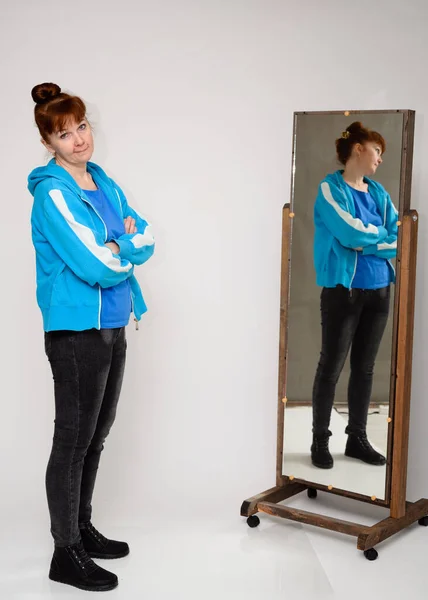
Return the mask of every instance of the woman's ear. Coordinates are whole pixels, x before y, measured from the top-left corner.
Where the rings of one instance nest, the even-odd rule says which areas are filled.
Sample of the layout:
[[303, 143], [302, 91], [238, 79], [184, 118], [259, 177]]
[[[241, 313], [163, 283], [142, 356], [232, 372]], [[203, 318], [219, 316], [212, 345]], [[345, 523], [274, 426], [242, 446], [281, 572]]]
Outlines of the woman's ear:
[[42, 138], [41, 137], [41, 142], [45, 147], [48, 151], [50, 153], [54, 155], [55, 153], [55, 151], [51, 145]]
[[353, 151], [354, 155], [358, 157], [359, 157], [362, 152], [364, 149], [362, 144], [358, 143], [357, 142], [354, 146]]

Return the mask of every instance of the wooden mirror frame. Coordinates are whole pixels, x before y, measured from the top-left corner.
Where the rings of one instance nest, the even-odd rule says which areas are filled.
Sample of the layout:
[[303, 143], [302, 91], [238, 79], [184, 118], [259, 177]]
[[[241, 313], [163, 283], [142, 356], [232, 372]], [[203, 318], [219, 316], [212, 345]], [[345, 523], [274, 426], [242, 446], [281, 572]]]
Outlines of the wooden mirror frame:
[[[287, 325], [289, 298], [292, 222], [294, 214], [287, 203], [283, 209], [281, 271], [278, 397], [276, 486], [244, 501], [241, 507], [241, 515], [246, 517], [249, 527], [257, 526], [260, 522], [255, 513], [260, 512], [341, 532], [358, 538], [357, 548], [363, 551], [370, 561], [378, 557], [374, 546], [416, 521], [423, 525], [428, 525], [428, 499], [421, 499], [415, 503], [406, 502], [406, 494], [411, 385], [418, 219], [418, 213], [410, 208], [415, 112], [410, 110], [362, 111], [295, 112], [294, 117], [292, 167], [295, 162], [295, 142], [296, 120], [299, 115], [342, 115], [384, 113], [403, 113], [402, 149], [399, 200], [399, 231], [397, 243], [397, 276], [393, 316], [393, 335], [391, 369], [390, 402], [385, 500], [295, 478], [292, 474], [283, 476], [284, 409], [287, 400], [285, 395], [287, 375]], [[279, 503], [306, 490], [310, 498], [316, 498], [317, 490], [343, 496], [390, 509], [390, 517], [370, 527], [284, 506]], [[292, 192], [294, 182], [292, 177]]]

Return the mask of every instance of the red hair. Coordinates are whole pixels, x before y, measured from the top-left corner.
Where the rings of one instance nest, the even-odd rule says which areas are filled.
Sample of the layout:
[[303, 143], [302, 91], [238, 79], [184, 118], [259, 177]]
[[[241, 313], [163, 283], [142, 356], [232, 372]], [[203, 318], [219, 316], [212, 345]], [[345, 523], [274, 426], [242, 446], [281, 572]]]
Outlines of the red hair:
[[386, 151], [386, 144], [384, 139], [380, 133], [366, 128], [359, 122], [354, 122], [343, 132], [341, 137], [335, 141], [338, 160], [339, 160], [344, 166], [351, 156], [354, 145], [358, 143], [362, 145], [368, 142], [373, 142], [377, 143], [381, 146], [382, 154]]
[[44, 83], [38, 85], [33, 88], [31, 93], [33, 99], [36, 104], [34, 111], [36, 123], [42, 138], [47, 142], [50, 135], [57, 132], [62, 131], [70, 120], [80, 123], [86, 117], [86, 108], [85, 104], [81, 98], [62, 92], [60, 87], [53, 83]]

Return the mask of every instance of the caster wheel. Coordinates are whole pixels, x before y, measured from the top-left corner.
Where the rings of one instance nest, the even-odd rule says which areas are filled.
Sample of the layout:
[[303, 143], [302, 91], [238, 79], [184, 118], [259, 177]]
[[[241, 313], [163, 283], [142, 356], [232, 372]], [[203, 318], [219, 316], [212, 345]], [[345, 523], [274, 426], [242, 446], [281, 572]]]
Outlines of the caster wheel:
[[309, 498], [313, 499], [317, 498], [317, 490], [313, 488], [308, 488], [307, 490], [307, 494]]
[[418, 520], [419, 525], [424, 526], [428, 526], [428, 516], [426, 516]]
[[365, 551], [364, 552], [364, 556], [365, 556], [367, 560], [372, 561], [376, 560], [378, 557], [378, 552], [373, 548]]
[[251, 516], [247, 518], [247, 523], [250, 528], [254, 528], [258, 526], [260, 524], [260, 520], [258, 516], [254, 515]]

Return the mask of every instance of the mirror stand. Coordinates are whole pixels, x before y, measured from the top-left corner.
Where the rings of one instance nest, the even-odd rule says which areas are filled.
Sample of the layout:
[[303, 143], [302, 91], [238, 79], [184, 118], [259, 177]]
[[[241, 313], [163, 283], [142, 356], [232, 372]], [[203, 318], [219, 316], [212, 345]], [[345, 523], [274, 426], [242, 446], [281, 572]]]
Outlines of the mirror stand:
[[[368, 560], [375, 560], [378, 554], [374, 547], [417, 521], [424, 526], [428, 526], [428, 499], [423, 498], [414, 503], [406, 501], [406, 490], [411, 388], [412, 355], [418, 216], [415, 210], [405, 211], [399, 229], [399, 242], [401, 246], [398, 295], [398, 340], [395, 364], [392, 374], [395, 387], [395, 403], [392, 416], [388, 417], [388, 424], [391, 429], [392, 449], [391, 455], [392, 466], [390, 479], [387, 483], [386, 500], [352, 493], [329, 486], [315, 484], [289, 476], [283, 476], [283, 443], [285, 395], [287, 348], [287, 315], [289, 291], [290, 251], [290, 220], [295, 217], [287, 203], [283, 210], [283, 232], [282, 239], [279, 373], [277, 461], [276, 486], [244, 501], [241, 507], [241, 516], [247, 517], [249, 527], [259, 526], [258, 512], [331, 530], [357, 537], [357, 549], [363, 552]], [[363, 525], [285, 506], [280, 502], [306, 491], [309, 498], [316, 499], [318, 490], [331, 494], [345, 496], [390, 509], [390, 516], [372, 526]]]

